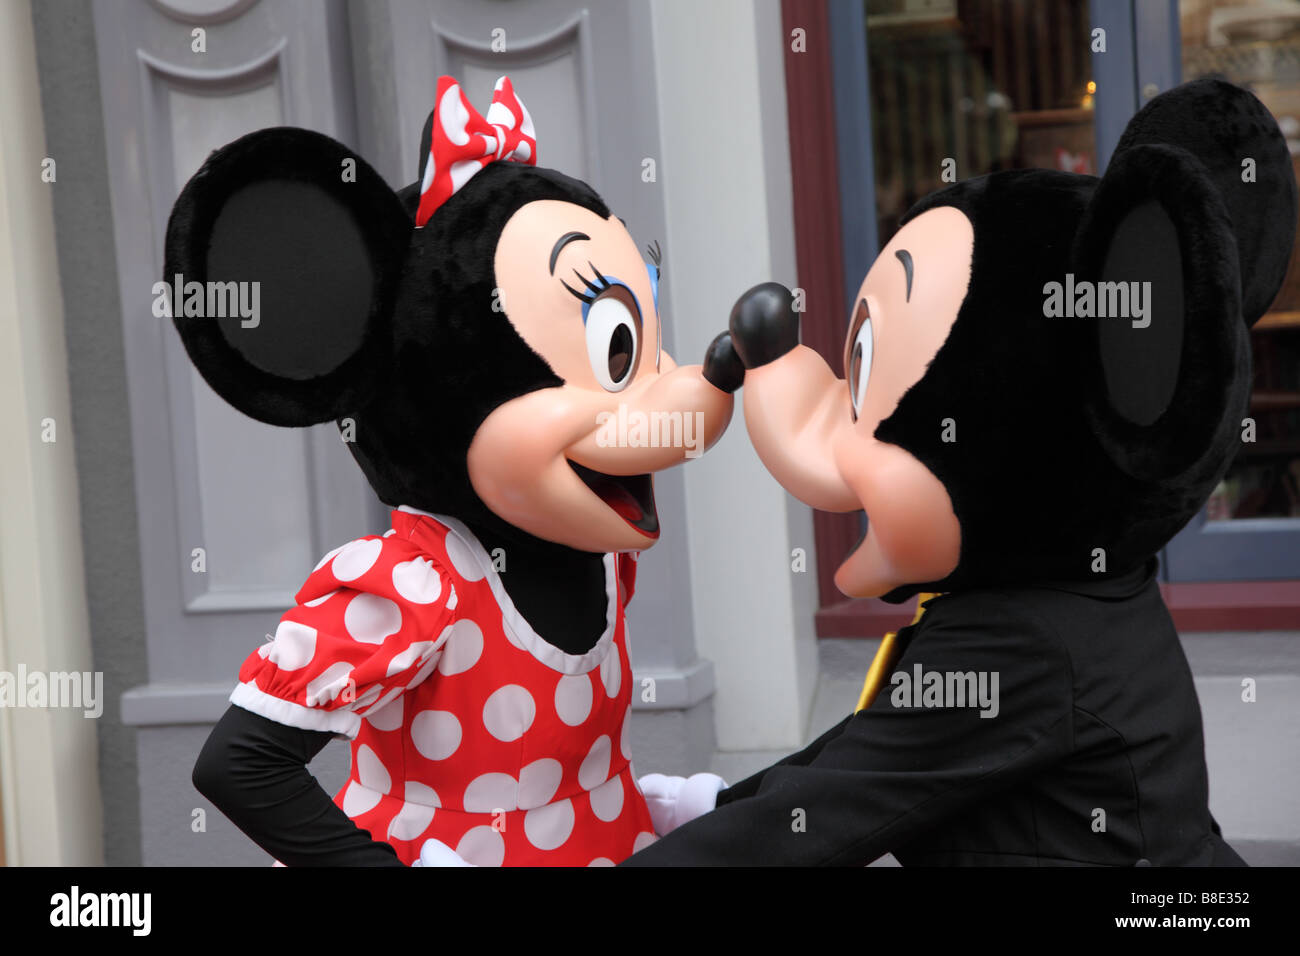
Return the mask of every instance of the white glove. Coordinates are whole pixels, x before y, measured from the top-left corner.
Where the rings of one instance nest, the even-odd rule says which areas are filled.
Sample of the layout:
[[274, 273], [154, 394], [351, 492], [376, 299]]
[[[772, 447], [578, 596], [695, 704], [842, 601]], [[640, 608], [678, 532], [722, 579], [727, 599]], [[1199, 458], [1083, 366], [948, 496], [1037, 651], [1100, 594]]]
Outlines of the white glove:
[[647, 802], [656, 834], [662, 837], [680, 826], [714, 809], [718, 793], [727, 786], [723, 778], [711, 773], [696, 773], [688, 778], [658, 774], [649, 774], [639, 778], [639, 786]]
[[410, 865], [414, 867], [468, 867], [475, 866], [463, 858], [454, 850], [441, 841], [431, 838], [423, 844], [419, 858]]

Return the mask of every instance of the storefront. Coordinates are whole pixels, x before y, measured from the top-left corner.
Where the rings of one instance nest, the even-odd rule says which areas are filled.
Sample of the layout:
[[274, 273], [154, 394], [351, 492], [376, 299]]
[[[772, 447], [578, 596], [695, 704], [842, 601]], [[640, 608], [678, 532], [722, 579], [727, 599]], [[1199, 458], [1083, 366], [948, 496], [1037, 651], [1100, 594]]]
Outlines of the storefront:
[[[866, 0], [860, 3], [786, 1], [782, 6], [787, 33], [827, 36], [829, 43], [792, 44], [786, 62], [800, 284], [809, 294], [804, 341], [838, 363], [849, 302], [870, 264], [910, 204], [947, 183], [1003, 169], [1040, 167], [1100, 175], [1128, 118], [1148, 99], [1178, 83], [1206, 76], [1219, 76], [1253, 90], [1278, 119], [1300, 166], [1300, 4], [1262, 0], [1086, 0]], [[1161, 554], [1163, 591], [1181, 631], [1262, 630], [1294, 627], [1300, 618], [1300, 255], [1298, 244], [1282, 291], [1252, 334], [1255, 382], [1241, 453], [1206, 508]], [[830, 576], [863, 532], [857, 515], [815, 515], [819, 577], [818, 636], [874, 636], [911, 619], [912, 607], [843, 600]]]

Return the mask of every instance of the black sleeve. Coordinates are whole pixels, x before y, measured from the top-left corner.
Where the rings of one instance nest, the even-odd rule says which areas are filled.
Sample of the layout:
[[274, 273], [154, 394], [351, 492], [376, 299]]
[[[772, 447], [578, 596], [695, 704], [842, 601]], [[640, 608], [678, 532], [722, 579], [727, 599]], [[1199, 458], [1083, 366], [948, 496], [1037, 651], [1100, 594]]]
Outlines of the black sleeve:
[[306, 766], [333, 737], [331, 733], [288, 727], [232, 704], [217, 723], [199, 755], [192, 776], [194, 786], [252, 840], [286, 866], [402, 866], [393, 847], [358, 827], [333, 801]]
[[927, 706], [904, 699], [902, 684], [887, 684], [870, 708], [852, 716], [803, 763], [784, 762], [761, 773], [751, 795], [734, 798], [671, 833], [625, 861], [624, 865], [865, 865], [1062, 758], [1072, 745], [1073, 691], [1068, 657], [1057, 639], [1041, 625], [991, 597], [961, 602], [962, 615], [931, 611], [902, 656], [893, 675], [932, 672], [968, 673], [997, 675], [996, 715], [983, 717], [979, 707]]
[[767, 772], [780, 767], [797, 766], [805, 766], [811, 763], [828, 743], [842, 734], [852, 718], [851, 714], [802, 750], [785, 758], [777, 763], [719, 792], [717, 798], [716, 805], [721, 806], [739, 799], [755, 796]]

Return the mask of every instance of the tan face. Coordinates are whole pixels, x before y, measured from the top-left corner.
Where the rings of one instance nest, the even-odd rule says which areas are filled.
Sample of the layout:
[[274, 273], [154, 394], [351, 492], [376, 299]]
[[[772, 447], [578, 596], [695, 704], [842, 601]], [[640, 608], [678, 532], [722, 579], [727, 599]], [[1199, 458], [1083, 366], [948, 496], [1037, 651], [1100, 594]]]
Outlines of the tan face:
[[662, 332], [649, 268], [623, 223], [567, 202], [547, 200], [531, 202], [517, 211], [503, 229], [495, 254], [495, 276], [502, 308], [520, 336], [566, 384], [534, 391], [497, 407], [481, 425], [467, 453], [470, 481], [479, 496], [496, 515], [536, 536], [582, 550], [599, 552], [637, 550], [651, 546], [660, 532], [653, 500], [652, 473], [695, 458], [719, 439], [730, 419], [733, 398], [704, 380], [700, 366], [678, 367], [662, 348]]
[[879, 596], [901, 585], [942, 579], [956, 567], [960, 553], [960, 528], [947, 493], [937, 478], [907, 451], [873, 438], [877, 426], [894, 411], [905, 392], [921, 378], [950, 332], [969, 285], [974, 236], [969, 219], [957, 209], [943, 206], [920, 215], [899, 231], [880, 254], [857, 292], [839, 377], [814, 351], [800, 345], [777, 360], [746, 373], [744, 392], [746, 420], [752, 441], [768, 470], [793, 494], [814, 507], [831, 511], [866, 510], [868, 534], [835, 573], [837, 587], [851, 597]]

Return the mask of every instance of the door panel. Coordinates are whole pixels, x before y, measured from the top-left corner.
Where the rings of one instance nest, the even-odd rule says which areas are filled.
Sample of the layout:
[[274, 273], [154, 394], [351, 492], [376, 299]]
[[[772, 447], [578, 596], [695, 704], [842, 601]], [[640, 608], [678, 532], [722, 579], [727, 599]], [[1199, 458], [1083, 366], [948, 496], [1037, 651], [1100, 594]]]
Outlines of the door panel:
[[[322, 553], [358, 535], [378, 530], [374, 499], [333, 424], [306, 430], [272, 428], [250, 420], [219, 399], [193, 369], [169, 320], [153, 316], [153, 284], [161, 278], [163, 241], [171, 205], [184, 184], [212, 150], [254, 129], [283, 124], [307, 127], [349, 142], [354, 131], [350, 61], [342, 3], [289, 0], [250, 2], [120, 0], [94, 7], [123, 319], [151, 681], [233, 681], [239, 662], [269, 633]], [[203, 52], [193, 50], [195, 27], [205, 30]], [[202, 549], [204, 566], [196, 571], [195, 549]]]
[[[481, 113], [487, 110], [496, 78], [508, 74], [535, 122], [539, 164], [588, 181], [625, 222], [640, 247], [665, 235], [657, 118], [659, 114], [648, 5], [620, 0], [591, 4], [568, 0], [534, 0], [506, 5], [457, 0], [391, 0], [385, 17], [370, 12], [392, 53], [394, 78], [393, 102], [386, 107], [400, 119], [395, 134], [401, 148], [396, 156], [386, 138], [362, 145], [397, 186], [415, 179], [419, 132], [432, 106], [438, 76], [446, 72], [461, 81], [471, 102]], [[657, 474], [654, 488], [663, 526], [659, 542], [638, 561], [637, 594], [628, 611], [637, 668], [678, 668], [695, 662], [690, 566], [685, 525], [686, 510], [682, 468]], [[704, 356], [677, 354], [674, 329], [681, 321], [705, 321], [720, 328], [725, 316], [664, 316], [665, 349], [681, 364], [697, 364]], [[673, 280], [673, 250], [664, 246], [664, 289]]]

